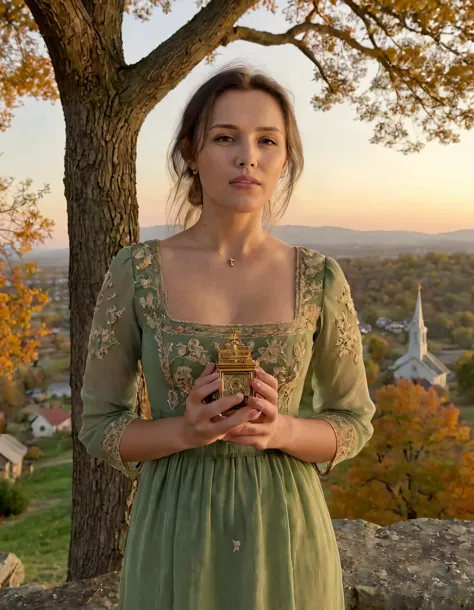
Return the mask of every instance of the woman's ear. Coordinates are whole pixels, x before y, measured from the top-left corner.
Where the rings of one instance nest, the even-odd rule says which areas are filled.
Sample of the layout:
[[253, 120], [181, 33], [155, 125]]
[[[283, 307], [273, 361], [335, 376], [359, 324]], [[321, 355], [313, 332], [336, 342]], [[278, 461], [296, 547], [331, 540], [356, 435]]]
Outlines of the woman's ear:
[[184, 160], [190, 169], [194, 169], [194, 160], [191, 153], [191, 147], [188, 139], [184, 137], [179, 146], [181, 154]]

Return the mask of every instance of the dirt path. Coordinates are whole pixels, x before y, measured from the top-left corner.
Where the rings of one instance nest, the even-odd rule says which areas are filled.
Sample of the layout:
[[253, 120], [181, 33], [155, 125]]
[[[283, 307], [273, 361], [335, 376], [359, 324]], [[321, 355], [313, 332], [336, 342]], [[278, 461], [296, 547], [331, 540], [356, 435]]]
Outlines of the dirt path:
[[73, 460], [72, 451], [66, 454], [62, 454], [53, 458], [38, 461], [35, 465], [35, 470], [45, 467], [54, 466], [67, 463], [72, 463]]

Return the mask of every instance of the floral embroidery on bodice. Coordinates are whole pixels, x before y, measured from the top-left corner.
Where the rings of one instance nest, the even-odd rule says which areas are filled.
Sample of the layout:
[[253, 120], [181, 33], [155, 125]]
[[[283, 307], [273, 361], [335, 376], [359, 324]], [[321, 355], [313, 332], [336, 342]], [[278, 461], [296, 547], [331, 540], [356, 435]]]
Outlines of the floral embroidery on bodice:
[[[358, 319], [347, 280], [337, 261], [314, 250], [300, 246], [296, 247], [296, 295], [294, 320], [279, 323], [214, 325], [173, 319], [167, 306], [158, 240], [151, 240], [122, 248], [112, 260], [98, 295], [89, 337], [88, 354], [81, 395], [83, 403], [83, 424], [79, 437], [93, 456], [102, 458], [132, 478], [140, 471], [141, 463], [123, 462], [120, 452], [121, 437], [129, 425], [143, 414], [136, 413], [138, 363], [141, 359], [153, 419], [184, 415], [188, 393], [208, 361], [217, 361], [218, 349], [228, 341], [234, 330], [238, 330], [240, 339], [249, 349], [254, 360], [278, 380], [278, 406], [281, 413], [299, 417], [324, 419], [333, 427], [337, 441], [336, 453], [323, 472], [314, 464], [321, 476], [325, 476], [336, 464], [357, 454], [373, 434], [372, 417], [376, 409], [368, 391]], [[206, 448], [197, 448], [196, 452], [221, 451], [220, 440]]]
[[296, 308], [294, 320], [277, 323], [270, 322], [249, 325], [241, 324], [218, 325], [190, 322], [173, 318], [169, 312], [166, 293], [164, 289], [160, 251], [156, 239], [132, 246], [138, 316], [145, 336], [146, 331], [151, 332], [156, 343], [162, 374], [168, 386], [168, 407], [173, 412], [180, 404], [184, 409], [184, 404], [196, 378], [200, 375], [206, 363], [217, 360], [217, 349], [226, 342], [234, 329], [241, 331], [241, 340], [250, 350], [254, 359], [279, 381], [279, 410], [288, 413], [291, 394], [301, 375], [305, 355], [310, 349], [321, 307], [324, 266], [324, 256], [316, 251], [297, 246], [296, 293]]

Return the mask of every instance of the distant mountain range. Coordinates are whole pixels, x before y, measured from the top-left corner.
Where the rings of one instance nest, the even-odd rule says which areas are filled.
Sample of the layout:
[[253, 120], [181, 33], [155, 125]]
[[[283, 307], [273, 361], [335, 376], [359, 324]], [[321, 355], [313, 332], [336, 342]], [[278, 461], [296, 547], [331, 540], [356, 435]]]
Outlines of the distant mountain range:
[[[383, 258], [392, 258], [402, 254], [425, 254], [431, 251], [450, 253], [459, 252], [474, 253], [474, 228], [435, 234], [410, 231], [360, 231], [332, 226], [317, 227], [293, 225], [283, 225], [273, 228], [272, 234], [290, 244], [308, 247], [337, 258], [350, 257], [375, 256]], [[44, 264], [67, 265], [69, 257], [69, 249], [52, 250], [43, 247], [34, 249], [23, 257], [25, 262], [34, 261]], [[140, 242], [152, 239], [165, 239], [174, 233], [165, 225], [140, 228]]]

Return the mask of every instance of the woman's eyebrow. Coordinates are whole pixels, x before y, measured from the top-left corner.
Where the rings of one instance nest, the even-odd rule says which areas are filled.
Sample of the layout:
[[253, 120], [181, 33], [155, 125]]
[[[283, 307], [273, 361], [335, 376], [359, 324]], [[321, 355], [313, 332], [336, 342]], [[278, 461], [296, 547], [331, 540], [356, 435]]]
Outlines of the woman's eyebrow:
[[[229, 129], [238, 130], [238, 126], [231, 124], [215, 124], [209, 128], [209, 131], [215, 128], [225, 128]], [[256, 126], [255, 131], [277, 131], [281, 133], [282, 133], [280, 129], [276, 127], [272, 126], [260, 126], [262, 127], [257, 127]]]

